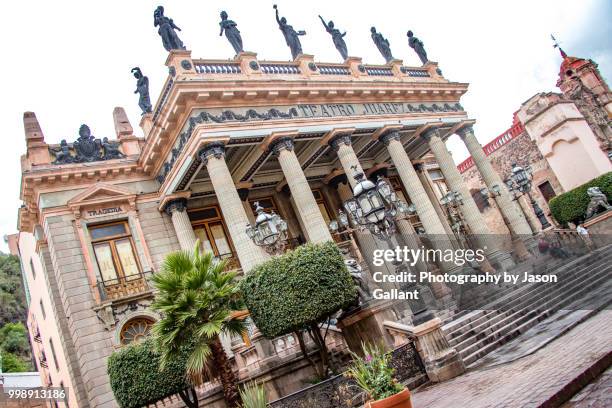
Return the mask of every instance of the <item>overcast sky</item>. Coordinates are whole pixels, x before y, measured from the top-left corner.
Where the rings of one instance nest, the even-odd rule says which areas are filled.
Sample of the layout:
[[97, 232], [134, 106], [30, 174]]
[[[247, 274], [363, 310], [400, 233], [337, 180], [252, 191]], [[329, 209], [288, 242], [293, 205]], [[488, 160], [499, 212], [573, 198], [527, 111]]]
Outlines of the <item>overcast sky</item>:
[[[116, 106], [124, 107], [137, 134], [140, 116], [131, 68], [138, 65], [149, 78], [152, 100], [156, 99], [167, 73], [164, 64], [167, 54], [153, 25], [153, 11], [157, 5], [165, 5], [166, 13], [182, 30], [180, 36], [194, 58], [232, 58], [233, 50], [225, 38], [219, 36], [219, 11], [226, 10], [242, 32], [245, 49], [258, 53], [259, 59], [288, 60], [291, 54], [274, 19], [273, 1], [125, 1], [20, 1], [3, 2], [3, 21], [0, 27], [4, 55], [0, 70], [2, 80], [0, 120], [2, 140], [0, 152], [3, 186], [0, 204], [0, 233], [16, 233], [16, 216], [19, 205], [20, 157], [25, 151], [22, 116], [24, 111], [35, 111], [48, 144], [75, 140], [80, 123], [87, 123], [96, 137], [115, 138], [111, 111]], [[406, 30], [411, 29], [424, 43], [430, 60], [438, 61], [446, 79], [470, 83], [469, 91], [462, 101], [471, 118], [477, 119], [476, 132], [480, 142], [486, 143], [510, 126], [513, 114], [523, 102], [537, 92], [554, 91], [561, 58], [552, 45], [549, 34], [554, 33], [568, 54], [596, 60], [605, 78], [612, 78], [612, 3], [608, 0], [450, 1], [368, 1], [312, 0], [305, 2], [278, 0], [279, 11], [295, 29], [304, 29], [308, 34], [302, 38], [303, 50], [321, 62], [340, 62], [340, 57], [316, 15], [333, 20], [338, 28], [349, 33], [345, 37], [350, 55], [362, 57], [365, 63], [379, 64], [384, 62], [371, 40], [369, 28], [374, 25], [390, 42], [393, 55], [408, 65], [420, 65], [418, 58], [407, 45]], [[467, 157], [466, 150], [453, 139], [449, 145], [457, 162]], [[0, 249], [7, 251], [3, 241]]]

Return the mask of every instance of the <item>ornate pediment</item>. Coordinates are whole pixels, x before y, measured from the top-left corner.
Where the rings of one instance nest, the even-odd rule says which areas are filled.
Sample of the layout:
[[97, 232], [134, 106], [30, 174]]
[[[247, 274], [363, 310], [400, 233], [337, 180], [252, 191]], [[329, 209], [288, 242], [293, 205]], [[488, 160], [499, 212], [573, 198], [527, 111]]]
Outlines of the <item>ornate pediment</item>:
[[133, 193], [122, 187], [106, 183], [96, 183], [70, 200], [69, 200], [67, 204], [73, 211], [78, 212], [83, 208], [99, 207], [105, 205], [126, 203], [132, 208], [135, 204], [136, 194]]

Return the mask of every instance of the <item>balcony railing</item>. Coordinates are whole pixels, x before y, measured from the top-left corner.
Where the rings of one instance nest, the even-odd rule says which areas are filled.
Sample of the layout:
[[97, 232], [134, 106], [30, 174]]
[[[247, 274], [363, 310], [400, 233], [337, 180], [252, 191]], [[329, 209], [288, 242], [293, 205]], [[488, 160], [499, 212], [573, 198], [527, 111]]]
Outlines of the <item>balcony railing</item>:
[[34, 334], [33, 338], [35, 342], [42, 343], [41, 334], [39, 329], [37, 328], [34, 329]]
[[46, 368], [48, 368], [48, 365], [46, 357], [43, 351], [39, 359], [40, 366]]
[[142, 293], [152, 290], [147, 281], [147, 277], [152, 273], [149, 271], [147, 272], [140, 272], [140, 273], [127, 276], [123, 276], [103, 281], [98, 281], [98, 287], [100, 294], [102, 300], [115, 300], [130, 296], [136, 295]]

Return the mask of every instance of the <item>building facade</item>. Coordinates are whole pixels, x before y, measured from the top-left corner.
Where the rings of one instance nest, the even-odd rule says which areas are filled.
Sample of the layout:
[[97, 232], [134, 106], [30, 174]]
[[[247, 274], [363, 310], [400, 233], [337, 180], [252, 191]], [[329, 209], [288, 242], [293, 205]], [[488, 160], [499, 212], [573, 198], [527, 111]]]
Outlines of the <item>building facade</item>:
[[[568, 191], [612, 170], [611, 153], [612, 93], [593, 61], [569, 56], [561, 49], [562, 60], [557, 85], [562, 93], [538, 93], [527, 100], [514, 115], [512, 126], [482, 148], [497, 172], [506, 180], [511, 176], [513, 164], [531, 167], [533, 174], [533, 196], [550, 221], [554, 222], [548, 207], [548, 201], [557, 195]], [[506, 224], [490, 201], [482, 198], [488, 194], [482, 190], [485, 186], [471, 156], [457, 166], [492, 231], [502, 234], [509, 232]], [[517, 200], [534, 233], [540, 231], [542, 227], [524, 195]]]
[[[232, 61], [194, 60], [188, 50], [171, 50], [166, 61], [170, 73], [151, 113], [144, 114], [140, 123], [143, 137], [136, 135], [122, 107], [113, 111], [117, 140], [97, 139], [85, 124], [74, 142], [49, 145], [33, 112], [23, 114], [27, 152], [22, 159], [22, 207], [19, 211], [19, 245], [32, 298], [28, 322], [37, 355], [44, 355], [47, 366], [40, 370], [47, 384], [70, 387], [69, 407], [116, 407], [106, 370], [107, 357], [115, 350], [147, 335], [158, 316], [149, 309], [154, 293], [148, 278], [160, 269], [165, 255], [174, 250], [191, 250], [198, 239], [203, 248], [245, 273], [271, 256], [249, 238], [244, 227], [255, 222], [254, 202], [280, 215], [288, 224], [288, 246], [333, 240], [372, 272], [372, 252], [386, 244], [367, 232], [349, 236], [330, 232], [329, 226], [356, 184], [355, 175], [361, 173], [374, 180], [383, 176], [413, 209], [411, 216], [397, 222], [403, 245], [414, 247], [424, 244], [434, 247], [470, 245], [485, 248], [486, 267], [500, 270], [513, 267], [515, 246], [497, 241], [444, 144], [449, 135], [459, 134], [474, 157], [475, 165], [488, 188], [502, 187], [495, 203], [514, 235], [530, 242], [532, 230], [475, 138], [471, 120], [459, 102], [468, 85], [445, 79], [432, 61], [421, 67], [406, 67], [397, 59], [385, 65], [369, 65], [352, 56], [340, 64], [316, 63], [311, 55], [300, 55], [292, 62], [259, 61], [254, 53], [242, 52]], [[272, 340], [263, 339], [254, 327], [244, 338], [224, 340], [242, 380], [256, 378], [265, 381], [273, 397], [280, 397], [302, 386], [296, 373], [305, 368], [291, 335]], [[460, 210], [464, 232], [474, 239], [463, 242], [455, 232], [451, 216], [439, 200], [450, 191], [463, 197]], [[442, 304], [448, 303], [450, 290], [442, 285], [433, 288], [435, 297]], [[335, 330], [329, 339], [341, 348], [344, 339], [340, 330]], [[454, 272], [451, 264], [434, 265], [438, 272]]]

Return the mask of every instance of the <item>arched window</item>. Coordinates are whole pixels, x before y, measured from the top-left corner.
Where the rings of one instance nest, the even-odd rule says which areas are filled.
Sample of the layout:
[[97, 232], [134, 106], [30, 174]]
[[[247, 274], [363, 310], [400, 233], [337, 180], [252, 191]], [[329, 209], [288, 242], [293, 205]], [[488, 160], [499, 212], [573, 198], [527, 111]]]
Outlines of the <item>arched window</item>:
[[126, 345], [132, 343], [141, 341], [148, 336], [154, 323], [155, 323], [153, 319], [146, 317], [139, 317], [130, 320], [122, 327], [120, 335], [120, 341], [122, 345]]

